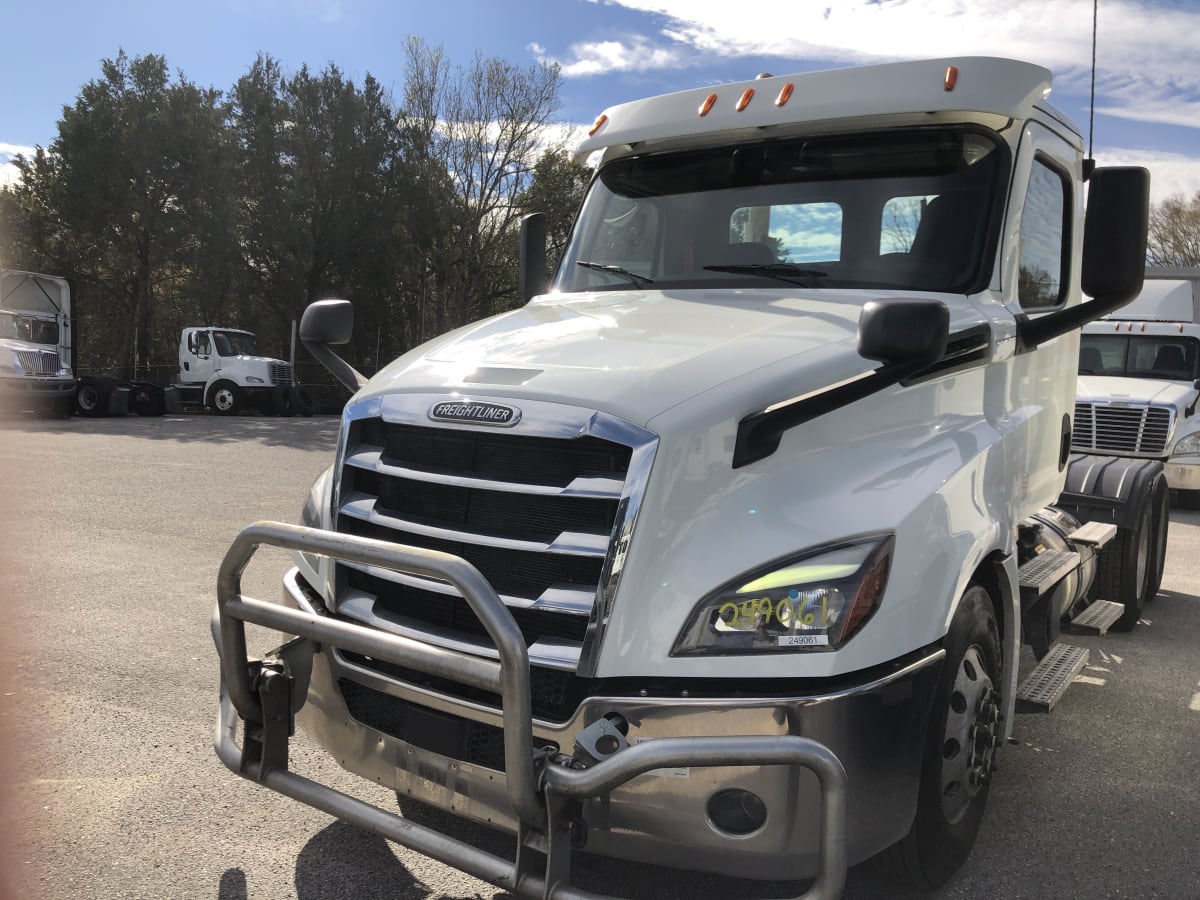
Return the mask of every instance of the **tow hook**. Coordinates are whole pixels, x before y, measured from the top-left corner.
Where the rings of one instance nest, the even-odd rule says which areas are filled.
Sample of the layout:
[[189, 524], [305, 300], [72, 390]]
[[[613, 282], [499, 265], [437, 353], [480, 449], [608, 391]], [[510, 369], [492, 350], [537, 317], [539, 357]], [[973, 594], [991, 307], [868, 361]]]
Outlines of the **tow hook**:
[[271, 768], [287, 770], [288, 766], [288, 739], [294, 734], [295, 722], [292, 706], [292, 678], [284, 672], [284, 664], [277, 660], [251, 660], [250, 664], [251, 674], [251, 686], [259, 700], [262, 716], [261, 722], [246, 721], [242, 760], [243, 772], [249, 763], [259, 763], [259, 777], [261, 781]]
[[593, 722], [577, 735], [574, 745], [574, 759], [579, 768], [588, 768], [601, 762], [629, 746], [626, 737], [629, 726], [624, 717], [616, 713], [609, 713]]

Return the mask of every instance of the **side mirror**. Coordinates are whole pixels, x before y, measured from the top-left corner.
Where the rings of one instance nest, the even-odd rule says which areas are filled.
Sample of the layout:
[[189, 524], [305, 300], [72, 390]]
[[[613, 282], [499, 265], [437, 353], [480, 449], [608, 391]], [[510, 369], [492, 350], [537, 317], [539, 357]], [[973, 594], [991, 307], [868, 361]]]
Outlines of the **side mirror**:
[[197, 336], [195, 332], [192, 332], [187, 335], [186, 344], [188, 351], [194, 354], [197, 352]]
[[1150, 174], [1144, 167], [1106, 167], [1094, 169], [1090, 179], [1084, 233], [1081, 283], [1082, 291], [1094, 299], [1081, 304], [1033, 318], [1023, 317], [1018, 320], [1017, 335], [1018, 351], [1030, 350], [1042, 343], [1102, 317], [1128, 303], [1141, 292], [1145, 274], [1148, 225]]
[[343, 345], [349, 342], [353, 332], [353, 306], [349, 301], [342, 299], [326, 299], [311, 303], [304, 311], [299, 328], [299, 338], [306, 344], [310, 342], [333, 345]]
[[932, 365], [944, 354], [949, 334], [949, 310], [943, 303], [929, 300], [874, 300], [864, 306], [858, 323], [857, 344], [859, 354], [865, 358], [888, 364], [905, 363]]
[[343, 345], [349, 342], [353, 331], [353, 307], [349, 301], [342, 299], [326, 299], [313, 302], [304, 310], [299, 327], [300, 340], [313, 356], [320, 362], [341, 382], [352, 391], [357, 391], [366, 384], [367, 379], [342, 358], [330, 349], [330, 345]]
[[548, 280], [546, 274], [546, 219], [544, 213], [532, 213], [522, 218], [520, 225], [520, 238], [518, 287], [522, 302], [527, 302], [533, 297], [545, 293], [548, 286]]

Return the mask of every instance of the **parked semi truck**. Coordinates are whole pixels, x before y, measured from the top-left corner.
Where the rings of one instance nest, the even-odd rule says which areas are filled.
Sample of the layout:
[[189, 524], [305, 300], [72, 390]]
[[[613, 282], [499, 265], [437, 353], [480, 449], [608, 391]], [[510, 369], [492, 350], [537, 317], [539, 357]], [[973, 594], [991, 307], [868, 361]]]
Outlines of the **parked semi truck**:
[[160, 415], [167, 411], [183, 407], [206, 408], [220, 415], [233, 415], [250, 406], [267, 415], [312, 415], [315, 407], [312, 396], [305, 388], [294, 384], [292, 364], [284, 361], [260, 356], [254, 334], [244, 330], [204, 326], [183, 328], [178, 349], [178, 368], [166, 385], [147, 380], [126, 381], [99, 375], [80, 376], [74, 392], [77, 411], [83, 416], [102, 416], [131, 411], [141, 415]]
[[1154, 267], [1146, 269], [1146, 281], [1140, 295], [1126, 306], [1084, 328], [1081, 343], [1073, 444], [1079, 452], [1097, 452], [1163, 460], [1166, 480], [1180, 506], [1200, 509], [1200, 418], [1197, 414], [1200, 382], [1200, 267]]
[[[1050, 710], [1087, 659], [1059, 638], [1064, 621], [1101, 632], [1120, 620], [1131, 626], [1162, 568], [1168, 495], [1160, 461], [1070, 452], [1080, 328], [1138, 295], [1144, 271], [1149, 174], [1142, 168], [1091, 168], [1077, 130], [1047, 102], [1052, 74], [1022, 61], [967, 57], [850, 68], [708, 87], [615, 106], [598, 118], [578, 154], [600, 159], [560, 265], [546, 284], [543, 219], [527, 218], [521, 240], [521, 308], [449, 333], [409, 352], [369, 381], [333, 351], [353, 330], [347, 301], [315, 302], [300, 323], [302, 342], [356, 393], [344, 412], [335, 460], [311, 488], [298, 525], [260, 522], [243, 530], [221, 564], [213, 629], [223, 672], [216, 752], [234, 772], [527, 897], [596, 897], [570, 880], [573, 851], [757, 878], [816, 878], [804, 897], [837, 897], [848, 865], [878, 854], [902, 879], [927, 888], [944, 883], [968, 857], [983, 815], [997, 756], [1019, 709]], [[362, 779], [515, 834], [515, 863], [291, 771], [288, 739], [297, 723]], [[240, 574], [262, 544], [294, 551], [279, 604], [243, 595]], [[280, 630], [290, 639], [261, 659], [248, 656], [246, 622]], [[1023, 644], [1042, 661], [1019, 668]]]
[[26, 271], [0, 269], [0, 390], [5, 408], [28, 408], [62, 414], [69, 413], [74, 389], [70, 285], [65, 279]]

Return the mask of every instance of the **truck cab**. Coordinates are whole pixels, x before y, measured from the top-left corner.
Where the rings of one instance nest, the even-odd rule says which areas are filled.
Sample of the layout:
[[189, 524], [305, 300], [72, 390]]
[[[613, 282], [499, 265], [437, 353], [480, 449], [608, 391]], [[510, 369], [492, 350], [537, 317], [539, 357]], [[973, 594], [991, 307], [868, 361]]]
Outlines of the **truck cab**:
[[[808, 896], [836, 897], [846, 866], [884, 851], [915, 885], [939, 886], [963, 863], [981, 823], [997, 751], [1012, 729], [1022, 640], [1055, 634], [1061, 614], [1087, 606], [1098, 553], [1122, 522], [1086, 532], [1057, 503], [1075, 467], [1070, 445], [1080, 325], [1132, 299], [1143, 282], [1148, 176], [1143, 169], [1095, 169], [1085, 217], [1082, 136], [1048, 102], [1050, 72], [1012, 60], [964, 57], [762, 78], [651, 98], [606, 109], [577, 151], [598, 166], [559, 267], [547, 282], [537, 217], [527, 220], [521, 246], [523, 306], [417, 346], [368, 381], [332, 350], [352, 334], [349, 304], [324, 300], [308, 308], [299, 334], [307, 347], [357, 393], [345, 410], [336, 458], [311, 489], [298, 527], [264, 523], [246, 529], [223, 561], [215, 629], [224, 678], [217, 753], [233, 770], [528, 896], [570, 896], [571, 849], [758, 878], [818, 877]], [[287, 771], [290, 716], [345, 767], [367, 780], [517, 835], [516, 864], [423, 833]], [[239, 574], [262, 543], [294, 550], [280, 607], [240, 595]], [[244, 622], [274, 627], [296, 637], [265, 661], [246, 659]], [[1157, 461], [1135, 469], [1144, 492], [1108, 505], [1166, 503]]]
[[277, 403], [276, 396], [287, 391], [292, 382], [292, 367], [288, 362], [259, 356], [254, 333], [242, 330], [205, 326], [184, 328], [181, 334], [178, 353], [178, 372], [175, 387], [182, 402], [194, 402], [212, 409], [221, 415], [234, 415], [248, 404], [256, 405], [262, 412], [273, 412]]
[[65, 414], [70, 410], [74, 392], [71, 299], [71, 285], [63, 278], [15, 270], [0, 270], [0, 387], [6, 407], [33, 407]]
[[1078, 452], [1101, 452], [1121, 456], [1162, 460], [1167, 481], [1178, 503], [1188, 508], [1200, 508], [1200, 416], [1196, 416], [1200, 382], [1200, 268], [1147, 268], [1145, 285], [1139, 297], [1115, 313], [1085, 327], [1081, 338], [1073, 446]]

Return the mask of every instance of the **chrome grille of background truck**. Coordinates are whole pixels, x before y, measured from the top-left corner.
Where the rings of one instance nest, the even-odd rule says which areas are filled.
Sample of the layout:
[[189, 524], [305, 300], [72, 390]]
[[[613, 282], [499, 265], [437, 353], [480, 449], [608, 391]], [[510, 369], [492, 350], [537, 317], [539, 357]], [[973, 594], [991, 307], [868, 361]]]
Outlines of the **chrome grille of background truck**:
[[[350, 428], [339, 483], [336, 527], [339, 532], [447, 552], [466, 559], [481, 571], [504, 601], [519, 626], [535, 667], [548, 669], [546, 680], [561, 681], [589, 668], [589, 645], [599, 640], [606, 611], [596, 597], [612, 597], [656, 440], [650, 434], [595, 412], [543, 403], [523, 403], [520, 424], [512, 428], [449, 425], [428, 420], [426, 398], [405, 398], [402, 412], [392, 397], [386, 412], [354, 420]], [[346, 617], [442, 645], [494, 657], [482, 625], [457, 593], [444, 582], [343, 563], [337, 581], [337, 611]], [[562, 709], [543, 707], [539, 712], [561, 721], [574, 710], [561, 703]], [[549, 691], [564, 696], [571, 692], [562, 684]]]
[[61, 368], [59, 354], [53, 351], [23, 350], [15, 350], [15, 354], [21, 367], [26, 375], [56, 375]]
[[1076, 451], [1123, 455], [1159, 456], [1164, 455], [1173, 422], [1173, 411], [1166, 407], [1144, 406], [1117, 406], [1106, 404], [1076, 403], [1071, 447]]

